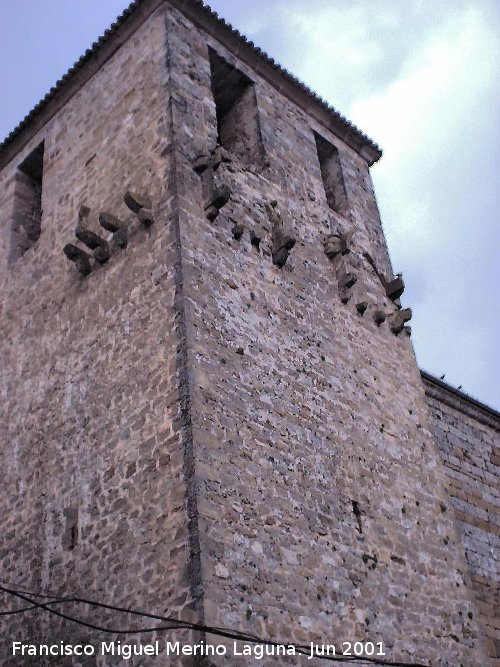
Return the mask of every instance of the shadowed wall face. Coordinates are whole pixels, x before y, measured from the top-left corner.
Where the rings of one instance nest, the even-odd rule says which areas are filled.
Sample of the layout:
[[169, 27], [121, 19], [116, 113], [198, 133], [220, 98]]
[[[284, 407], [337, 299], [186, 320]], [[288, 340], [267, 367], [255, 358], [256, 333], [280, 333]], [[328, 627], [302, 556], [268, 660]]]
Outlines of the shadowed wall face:
[[[2, 370], [2, 399], [0, 411], [2, 488], [0, 502], [2, 578], [21, 588], [70, 597], [80, 596], [112, 604], [187, 616], [194, 603], [189, 570], [190, 553], [184, 470], [185, 420], [181, 418], [182, 373], [178, 372], [182, 337], [177, 304], [178, 244], [173, 223], [165, 18], [162, 9], [146, 20], [115, 54], [32, 139], [0, 175], [2, 246], [0, 281], [2, 297], [0, 363]], [[38, 612], [1, 620], [1, 665], [21, 664], [12, 656], [11, 643], [15, 639], [39, 643], [112, 640]], [[18, 229], [21, 177], [25, 188], [42, 184], [43, 213], [38, 238], [8, 265], [9, 234]], [[74, 234], [77, 223], [110, 242], [110, 260], [101, 266]], [[128, 189], [147, 195], [153, 206], [154, 224], [147, 228], [123, 202]], [[98, 219], [101, 212], [113, 213], [129, 230], [126, 248], [113, 245], [112, 234], [101, 227]], [[64, 612], [117, 628], [131, 621], [76, 605], [66, 605]], [[62, 252], [67, 243], [75, 244], [90, 256], [93, 271], [84, 278]], [[15, 603], [2, 597], [2, 607], [14, 608]]]

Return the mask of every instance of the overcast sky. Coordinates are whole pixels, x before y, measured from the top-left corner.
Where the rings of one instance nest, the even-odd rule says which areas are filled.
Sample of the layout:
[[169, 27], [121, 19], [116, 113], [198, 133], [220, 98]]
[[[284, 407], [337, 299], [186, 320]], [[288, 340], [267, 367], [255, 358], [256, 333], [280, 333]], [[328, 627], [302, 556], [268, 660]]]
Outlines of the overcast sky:
[[[381, 145], [385, 155], [372, 171], [394, 269], [403, 272], [407, 287], [402, 301], [413, 309], [413, 340], [420, 366], [438, 377], [445, 373], [445, 381], [500, 410], [499, 296], [500, 284], [500, 84], [500, 0], [211, 0], [213, 8], [338, 109]], [[0, 136], [5, 137], [58, 79], [129, 3], [123, 0], [0, 0], [0, 91]]]

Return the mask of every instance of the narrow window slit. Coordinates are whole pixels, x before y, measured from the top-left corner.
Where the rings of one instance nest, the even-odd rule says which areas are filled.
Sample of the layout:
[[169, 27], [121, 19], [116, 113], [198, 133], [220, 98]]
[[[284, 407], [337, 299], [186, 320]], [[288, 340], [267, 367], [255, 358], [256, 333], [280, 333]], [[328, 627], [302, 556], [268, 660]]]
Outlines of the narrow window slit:
[[349, 208], [344, 179], [340, 157], [338, 149], [318, 134], [314, 133], [322, 180], [328, 205], [333, 210], [341, 215], [347, 214]]
[[30, 248], [34, 245], [40, 236], [42, 216], [42, 195], [43, 173], [44, 143], [42, 142], [36, 149], [32, 151], [18, 167], [14, 187], [14, 200], [11, 245], [11, 261], [16, 261]]
[[245, 74], [228, 63], [212, 49], [209, 49], [212, 91], [216, 107], [218, 138], [219, 144], [237, 158], [249, 166], [263, 166], [264, 160], [264, 152], [254, 83]]

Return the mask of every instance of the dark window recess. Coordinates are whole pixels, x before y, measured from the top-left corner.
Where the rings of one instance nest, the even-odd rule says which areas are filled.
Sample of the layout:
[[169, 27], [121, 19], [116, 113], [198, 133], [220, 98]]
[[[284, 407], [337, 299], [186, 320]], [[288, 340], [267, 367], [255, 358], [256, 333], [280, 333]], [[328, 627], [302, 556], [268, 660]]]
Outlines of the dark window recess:
[[264, 152], [254, 83], [244, 74], [232, 66], [211, 49], [209, 49], [212, 89], [216, 110], [218, 130], [218, 140], [221, 145], [239, 159], [249, 165], [262, 166], [264, 159]]
[[316, 133], [314, 134], [320, 166], [322, 179], [328, 205], [336, 212], [342, 215], [348, 213], [348, 202], [340, 159], [338, 149]]
[[22, 256], [39, 238], [41, 230], [42, 206], [42, 191], [44, 144], [43, 142], [19, 165], [16, 175], [14, 194], [13, 223], [12, 230], [11, 259], [15, 260]]

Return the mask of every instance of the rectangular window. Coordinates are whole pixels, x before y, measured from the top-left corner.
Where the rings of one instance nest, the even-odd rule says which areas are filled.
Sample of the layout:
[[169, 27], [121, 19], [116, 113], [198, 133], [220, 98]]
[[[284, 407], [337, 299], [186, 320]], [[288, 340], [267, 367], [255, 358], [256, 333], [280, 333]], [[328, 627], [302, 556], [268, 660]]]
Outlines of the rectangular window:
[[262, 166], [264, 159], [264, 152], [254, 83], [242, 72], [232, 66], [211, 49], [209, 51], [211, 73], [212, 91], [216, 107], [219, 144], [247, 165]]
[[14, 188], [14, 199], [12, 233], [11, 250], [11, 259], [15, 261], [25, 253], [38, 240], [41, 230], [42, 206], [42, 189], [43, 171], [44, 143], [42, 142], [18, 167]]
[[314, 133], [321, 174], [327, 202], [331, 209], [342, 215], [348, 213], [348, 202], [340, 158], [338, 149], [318, 134]]

